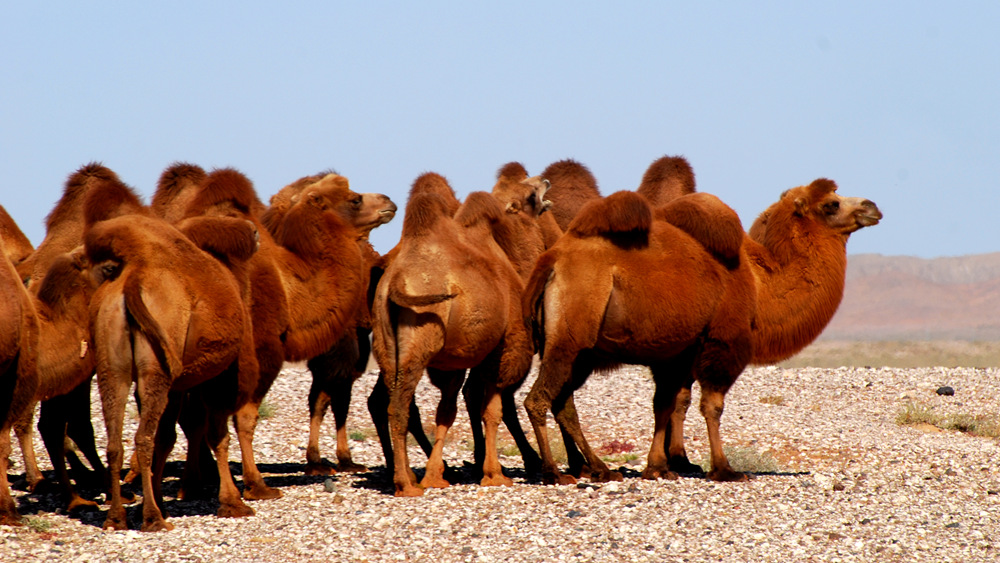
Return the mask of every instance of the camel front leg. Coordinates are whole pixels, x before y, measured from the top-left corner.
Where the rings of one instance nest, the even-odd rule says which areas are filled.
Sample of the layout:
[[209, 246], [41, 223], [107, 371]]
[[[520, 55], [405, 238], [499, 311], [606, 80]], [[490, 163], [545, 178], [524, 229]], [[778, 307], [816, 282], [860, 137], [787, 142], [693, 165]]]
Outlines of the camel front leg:
[[308, 396], [310, 416], [309, 436], [306, 455], [307, 461], [305, 475], [332, 475], [336, 473], [336, 469], [323, 461], [319, 446], [320, 433], [326, 410], [330, 407], [332, 400], [330, 394], [321, 389], [317, 377], [314, 371], [312, 385]]
[[11, 432], [11, 425], [4, 424], [0, 430], [0, 525], [21, 525], [21, 518], [18, 512], [16, 504], [13, 499], [7, 474], [8, 469], [9, 457], [12, 451], [10, 434]]
[[25, 477], [29, 491], [34, 491], [45, 478], [39, 469], [34, 449], [33, 430], [33, 424], [34, 414], [37, 403], [33, 401], [29, 407], [24, 410], [14, 423], [13, 430], [18, 440], [25, 466]]
[[337, 448], [337, 470], [350, 473], [367, 471], [368, 467], [353, 462], [348, 439], [347, 424], [354, 379], [341, 379], [331, 383], [332, 407], [336, 426]]
[[610, 470], [603, 460], [592, 450], [583, 433], [573, 399], [571, 394], [563, 401], [558, 400], [553, 403], [553, 413], [561, 428], [568, 433], [584, 457], [589, 468], [588, 475], [592, 482], [623, 481], [624, 477], [619, 472]]
[[242, 517], [254, 515], [254, 510], [245, 504], [235, 483], [229, 467], [229, 445], [231, 439], [228, 430], [228, 415], [220, 413], [209, 413], [206, 435], [207, 441], [215, 456], [220, 479], [220, 486], [218, 498], [220, 505], [217, 513], [219, 517]]
[[708, 474], [708, 478], [715, 481], [745, 481], [749, 478], [745, 474], [734, 471], [731, 467], [724, 453], [721, 440], [720, 429], [721, 418], [724, 408], [724, 401], [725, 391], [712, 387], [703, 384], [701, 388], [702, 394], [700, 406], [703, 415], [706, 421], [709, 437], [712, 468]]
[[646, 467], [642, 475], [644, 479], [677, 479], [679, 475], [670, 469], [664, 445], [671, 428], [671, 418], [677, 402], [675, 398], [680, 390], [678, 385], [672, 381], [669, 374], [661, 374], [654, 366], [653, 371], [656, 384], [653, 400], [654, 424], [654, 433], [652, 439]]
[[260, 400], [252, 400], [239, 408], [234, 417], [234, 422], [241, 451], [241, 456], [243, 467], [243, 477], [244, 487], [243, 498], [247, 500], [260, 500], [281, 498], [283, 494], [280, 490], [270, 487], [265, 483], [256, 463], [253, 447], [253, 437], [259, 415]]

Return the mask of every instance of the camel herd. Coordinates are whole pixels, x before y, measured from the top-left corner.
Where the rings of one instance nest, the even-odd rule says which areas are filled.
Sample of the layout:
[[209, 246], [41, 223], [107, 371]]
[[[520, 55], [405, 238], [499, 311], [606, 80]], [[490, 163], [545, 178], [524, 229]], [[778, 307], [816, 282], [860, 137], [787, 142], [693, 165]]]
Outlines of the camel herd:
[[[587, 444], [572, 397], [592, 372], [626, 364], [649, 365], [654, 379], [654, 433], [643, 478], [676, 479], [678, 473], [702, 471], [687, 458], [682, 430], [694, 382], [698, 382], [710, 443], [710, 480], [735, 481], [746, 478], [731, 468], [721, 447], [720, 424], [726, 393], [747, 365], [786, 359], [817, 338], [843, 297], [847, 237], [858, 229], [878, 223], [882, 214], [869, 200], [840, 196], [827, 178], [787, 190], [745, 232], [735, 212], [714, 195], [696, 192], [693, 170], [682, 157], [662, 157], [649, 166], [638, 189], [602, 196], [589, 169], [574, 160], [558, 161], [533, 178], [515, 161], [500, 168], [492, 191], [472, 192], [461, 202], [443, 175], [425, 172], [410, 187], [399, 244], [381, 257], [368, 242], [369, 232], [394, 218], [398, 208], [386, 195], [354, 193], [345, 177], [329, 172], [303, 178], [278, 191], [265, 206], [247, 176], [229, 167], [208, 172], [192, 164], [174, 164], [164, 171], [148, 206], [109, 168], [91, 163], [74, 172], [46, 223], [46, 238], [35, 249], [0, 206], [0, 525], [20, 522], [6, 473], [13, 429], [23, 452], [27, 485], [33, 490], [43, 479], [34, 456], [32, 424], [39, 404], [38, 428], [69, 511], [97, 503], [77, 494], [64, 447], [70, 440], [87, 459], [110, 504], [104, 527], [126, 529], [125, 503], [135, 500], [122, 491], [124, 419], [128, 394], [134, 391], [140, 419], [126, 481], [141, 478], [143, 531], [170, 530], [163, 508], [162, 474], [180, 425], [189, 443], [179, 497], [218, 490], [219, 516], [238, 517], [255, 513], [245, 501], [282, 496], [264, 481], [254, 459], [253, 437], [261, 404], [285, 362], [306, 361], [312, 375], [306, 473], [316, 475], [367, 469], [352, 462], [345, 423], [353, 385], [372, 354], [382, 372], [367, 401], [398, 496], [420, 496], [427, 487], [447, 487], [442, 451], [462, 394], [472, 422], [475, 467], [483, 486], [510, 485], [496, 453], [499, 424], [504, 421], [521, 453], [525, 469], [548, 483], [621, 480]], [[440, 391], [433, 442], [424, 433], [413, 396], [424, 373]], [[90, 407], [91, 384], [96, 374], [108, 439], [105, 466], [95, 444]], [[537, 353], [540, 371], [523, 405], [534, 431], [536, 450], [520, 426], [514, 393], [525, 380]], [[337, 466], [324, 462], [319, 449], [320, 425], [328, 407], [336, 416]], [[561, 471], [553, 457], [545, 422], [552, 412], [567, 449], [568, 467]], [[241, 492], [229, 470], [230, 419], [239, 444], [243, 463]], [[410, 432], [429, 457], [419, 483], [405, 447]]]

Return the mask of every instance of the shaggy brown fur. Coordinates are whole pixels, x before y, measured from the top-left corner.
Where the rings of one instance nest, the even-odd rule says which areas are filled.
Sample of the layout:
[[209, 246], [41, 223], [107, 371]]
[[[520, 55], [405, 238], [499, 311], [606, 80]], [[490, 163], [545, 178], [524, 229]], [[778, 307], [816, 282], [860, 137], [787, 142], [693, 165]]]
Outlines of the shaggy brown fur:
[[[503, 210], [489, 193], [472, 193], [452, 218], [446, 194], [419, 191], [417, 187], [440, 176], [422, 177], [415, 182], [404, 219], [403, 236], [377, 290], [373, 310], [373, 350], [390, 393], [389, 410], [393, 451], [393, 476], [397, 496], [422, 495], [424, 487], [447, 487], [441, 450], [456, 413], [457, 397], [466, 370], [471, 368], [470, 379], [482, 380], [483, 408], [479, 411], [486, 427], [482, 485], [500, 485], [512, 483], [502, 472], [496, 452], [496, 432], [502, 414], [499, 390], [522, 381], [530, 367], [532, 351], [526, 328], [520, 319], [519, 304], [521, 281], [495, 238], [505, 236]], [[436, 438], [423, 481], [418, 486], [409, 465], [405, 440], [415, 388], [425, 369], [442, 394], [438, 409]]]
[[11, 261], [7, 258], [8, 254], [4, 240], [0, 236], [0, 415], [0, 496], [0, 524], [7, 525], [20, 524], [20, 516], [11, 495], [7, 472], [11, 450], [10, 431], [13, 425], [30, 406], [38, 384], [36, 367], [37, 353], [38, 323], [31, 299]]
[[564, 231], [568, 228], [569, 224], [585, 203], [601, 197], [596, 179], [587, 167], [573, 159], [566, 159], [551, 164], [542, 172], [541, 177], [549, 181], [551, 186], [546, 196], [552, 203], [551, 212], [560, 229]]
[[84, 228], [83, 205], [87, 193], [96, 186], [109, 182], [120, 182], [116, 174], [106, 167], [98, 163], [91, 163], [80, 168], [68, 178], [62, 196], [46, 219], [46, 236], [32, 255], [17, 267], [22, 279], [29, 279], [29, 287], [41, 282], [46, 272], [56, 256], [69, 252], [81, 245]]
[[200, 185], [205, 181], [206, 173], [201, 167], [187, 163], [174, 163], [163, 172], [160, 177], [150, 205], [153, 214], [171, 223], [176, 223], [184, 217], [190, 200], [196, 193]]
[[[98, 378], [108, 431], [108, 459], [111, 472], [111, 506], [104, 526], [124, 530], [126, 523], [118, 476], [122, 466], [122, 425], [126, 398], [132, 379], [136, 376], [141, 418], [135, 441], [139, 468], [143, 479], [143, 531], [172, 529], [163, 517], [160, 484], [163, 463], [172, 445], [174, 423], [164, 424], [161, 432], [156, 431], [162, 417], [176, 417], [179, 403], [170, 396], [206, 384], [204, 396], [228, 396], [238, 385], [233, 379], [252, 371], [245, 363], [254, 359], [247, 346], [251, 329], [235, 278], [217, 261], [207, 255], [165, 221], [140, 215], [127, 215], [91, 224], [85, 234], [85, 249], [96, 276], [101, 282], [91, 302], [91, 323], [95, 337]], [[215, 422], [207, 425], [221, 478], [219, 499], [221, 516], [240, 516], [254, 513], [242, 501], [229, 472], [227, 414], [224, 410], [206, 409]], [[87, 217], [100, 206], [91, 207], [92, 194], [87, 203]]]
[[[764, 358], [784, 357], [817, 336], [832, 314], [843, 288], [845, 243], [850, 232], [878, 222], [882, 215], [870, 201], [836, 196], [830, 181], [820, 180], [809, 186], [790, 190], [766, 215], [767, 226], [754, 229], [768, 245], [744, 238], [738, 261], [725, 263], [712, 256], [706, 247], [729, 253], [727, 237], [717, 243], [704, 244], [670, 223], [653, 221], [646, 237], [634, 229], [631, 210], [645, 201], [636, 195], [607, 199], [582, 211], [579, 224], [603, 226], [603, 217], [629, 216], [623, 231], [635, 233], [637, 243], [630, 246], [603, 236], [583, 236], [571, 231], [540, 259], [525, 292], [525, 314], [540, 323], [545, 341], [540, 374], [525, 403], [541, 449], [546, 482], [568, 482], [573, 478], [558, 474], [548, 446], [544, 415], [551, 408], [560, 426], [580, 448], [595, 479], [620, 479], [588, 448], [572, 403], [572, 393], [592, 371], [616, 362], [649, 364], [656, 382], [654, 435], [644, 476], [648, 478], [676, 478], [673, 468], [690, 466], [683, 445], [683, 418], [694, 380], [702, 389], [701, 410], [708, 426], [712, 463], [711, 480], [740, 480], [746, 477], [732, 470], [722, 450], [719, 426], [726, 392], [748, 363]], [[722, 233], [736, 228], [735, 213], [718, 216], [731, 224]], [[710, 216], [717, 212], [709, 208], [703, 214]], [[700, 202], [689, 198], [684, 205]], [[813, 309], [819, 314], [801, 313]]]
[[16, 267], [33, 253], [34, 249], [30, 241], [23, 233], [14, 220], [2, 206], [0, 206], [0, 238], [5, 242], [7, 259]]
[[665, 204], [680, 196], [695, 193], [695, 179], [693, 170], [687, 160], [682, 157], [663, 156], [652, 163], [644, 174], [640, 185], [636, 191], [647, 199], [654, 208]]

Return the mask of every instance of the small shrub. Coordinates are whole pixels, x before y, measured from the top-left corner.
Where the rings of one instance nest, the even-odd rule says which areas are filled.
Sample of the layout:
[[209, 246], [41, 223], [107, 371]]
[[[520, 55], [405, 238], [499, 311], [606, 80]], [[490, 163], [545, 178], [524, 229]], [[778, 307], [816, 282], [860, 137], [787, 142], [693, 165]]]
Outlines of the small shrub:
[[[773, 473], [780, 470], [778, 462], [769, 452], [761, 452], [752, 446], [724, 446], [724, 452], [733, 470], [746, 473]], [[700, 464], [707, 473], [711, 468], [711, 458], [706, 458]]]
[[909, 400], [897, 414], [896, 419], [896, 424], [903, 425], [929, 424], [937, 426], [938, 418], [933, 411], [933, 407], [924, 403], [919, 403]]
[[783, 406], [785, 403], [783, 396], [766, 396], [759, 399], [760, 403], [773, 405], [778, 406]]
[[502, 444], [499, 449], [499, 454], [503, 456], [510, 457], [517, 457], [521, 455], [519, 449], [516, 445], [510, 444]]
[[263, 400], [260, 405], [258, 411], [258, 415], [260, 420], [265, 420], [273, 417], [277, 413], [277, 408], [273, 404], [266, 400]]
[[1000, 438], [1000, 421], [994, 417], [982, 415], [972, 415], [964, 413], [958, 413], [947, 415], [939, 415], [933, 412], [933, 407], [924, 403], [909, 401], [897, 414], [896, 423], [900, 425], [909, 425], [926, 424], [946, 430], [953, 430], [977, 436], [996, 438]]
[[365, 441], [367, 436], [364, 432], [357, 430], [353, 430], [348, 433], [348, 438], [353, 441]]
[[50, 532], [53, 527], [53, 523], [51, 521], [38, 517], [26, 517], [24, 522], [27, 527], [32, 530], [39, 533], [45, 533]]

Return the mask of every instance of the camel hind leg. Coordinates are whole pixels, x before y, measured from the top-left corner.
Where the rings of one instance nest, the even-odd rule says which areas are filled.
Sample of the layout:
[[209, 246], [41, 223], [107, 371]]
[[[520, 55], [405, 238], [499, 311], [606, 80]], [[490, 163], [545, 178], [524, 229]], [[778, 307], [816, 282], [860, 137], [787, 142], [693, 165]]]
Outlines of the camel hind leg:
[[453, 424], [457, 414], [457, 398], [464, 382], [465, 370], [444, 371], [428, 368], [428, 373], [433, 384], [440, 389], [441, 395], [435, 418], [436, 428], [433, 449], [426, 465], [425, 477], [420, 481], [423, 488], [443, 488], [451, 485], [443, 476], [445, 468], [443, 458], [443, 448], [445, 444], [447, 434]]
[[242, 517], [254, 515], [255, 511], [244, 502], [235, 483], [229, 467], [229, 446], [231, 439], [228, 429], [228, 415], [215, 411], [209, 410], [206, 433], [207, 443], [212, 450], [216, 459], [219, 476], [219, 493], [218, 498], [220, 505], [217, 513], [219, 517]]
[[538, 376], [526, 398], [524, 404], [535, 433], [542, 464], [541, 470], [543, 482], [550, 484], [572, 484], [577, 481], [574, 477], [560, 473], [556, 464], [549, 441], [546, 420], [548, 412], [552, 409], [557, 398], [563, 403], [572, 391], [571, 381], [573, 357], [568, 355], [565, 348], [556, 346], [550, 341], [546, 347], [546, 352], [542, 359]]

